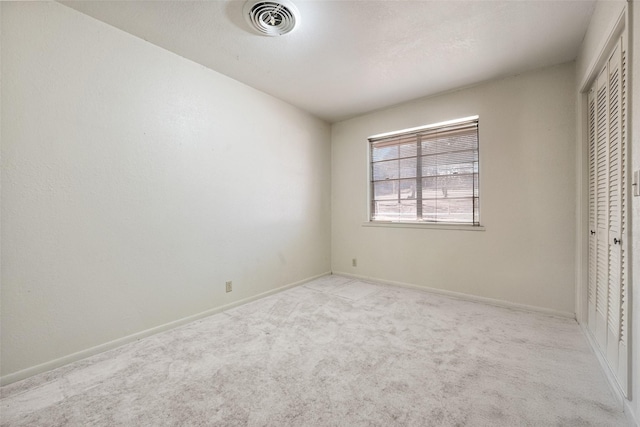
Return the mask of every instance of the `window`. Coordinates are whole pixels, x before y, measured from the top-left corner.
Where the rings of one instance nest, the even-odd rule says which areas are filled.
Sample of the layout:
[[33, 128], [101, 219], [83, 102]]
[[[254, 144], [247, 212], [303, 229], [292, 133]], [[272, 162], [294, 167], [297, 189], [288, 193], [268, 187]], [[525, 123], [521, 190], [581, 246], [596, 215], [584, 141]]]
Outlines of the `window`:
[[411, 222], [479, 225], [479, 191], [478, 116], [373, 136], [369, 138], [370, 148], [370, 176], [371, 194], [370, 220], [374, 222]]

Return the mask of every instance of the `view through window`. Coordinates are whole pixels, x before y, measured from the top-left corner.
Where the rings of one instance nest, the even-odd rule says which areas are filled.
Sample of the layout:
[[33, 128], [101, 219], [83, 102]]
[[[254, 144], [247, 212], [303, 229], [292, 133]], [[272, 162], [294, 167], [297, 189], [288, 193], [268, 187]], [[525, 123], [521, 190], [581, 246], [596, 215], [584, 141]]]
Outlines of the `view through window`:
[[479, 225], [479, 187], [478, 116], [369, 137], [370, 149], [371, 221], [447, 223]]

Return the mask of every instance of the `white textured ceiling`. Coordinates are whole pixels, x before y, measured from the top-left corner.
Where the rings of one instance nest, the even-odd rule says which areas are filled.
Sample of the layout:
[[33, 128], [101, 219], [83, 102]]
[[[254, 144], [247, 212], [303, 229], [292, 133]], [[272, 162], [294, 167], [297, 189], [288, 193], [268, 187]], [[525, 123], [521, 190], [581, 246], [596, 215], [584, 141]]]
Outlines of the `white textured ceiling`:
[[278, 37], [259, 36], [250, 31], [242, 15], [244, 1], [75, 1], [64, 4], [175, 53], [286, 101], [328, 121], [333, 122], [398, 103], [513, 74], [575, 59], [596, 1], [513, 0], [507, 1], [294, 1], [301, 15], [301, 24], [293, 33]]

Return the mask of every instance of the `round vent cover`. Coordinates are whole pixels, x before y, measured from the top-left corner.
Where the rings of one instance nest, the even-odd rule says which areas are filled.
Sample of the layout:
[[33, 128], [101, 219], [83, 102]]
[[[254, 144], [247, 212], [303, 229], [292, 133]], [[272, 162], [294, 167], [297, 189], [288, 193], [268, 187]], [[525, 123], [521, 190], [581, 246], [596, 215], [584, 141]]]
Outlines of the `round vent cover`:
[[265, 1], [261, 0], [251, 0], [244, 4], [244, 11], [245, 18], [251, 27], [253, 29], [260, 34], [268, 36], [277, 36], [286, 34], [292, 31], [300, 21], [298, 11], [292, 3], [286, 0]]

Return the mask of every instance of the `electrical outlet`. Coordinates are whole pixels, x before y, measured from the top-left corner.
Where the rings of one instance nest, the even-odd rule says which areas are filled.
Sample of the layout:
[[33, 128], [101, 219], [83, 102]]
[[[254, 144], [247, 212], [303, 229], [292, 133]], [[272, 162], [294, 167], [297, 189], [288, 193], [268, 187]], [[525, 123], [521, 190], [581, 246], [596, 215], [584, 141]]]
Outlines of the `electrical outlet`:
[[228, 293], [232, 291], [232, 281], [227, 281], [226, 284], [226, 292]]
[[353, 258], [352, 261], [352, 265], [353, 267], [357, 267], [357, 258]]

